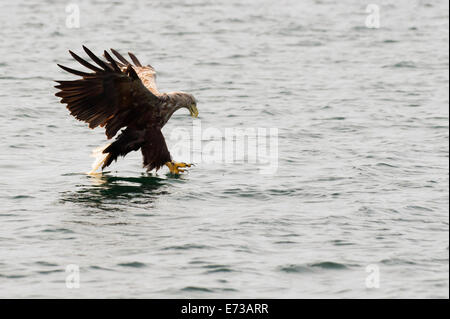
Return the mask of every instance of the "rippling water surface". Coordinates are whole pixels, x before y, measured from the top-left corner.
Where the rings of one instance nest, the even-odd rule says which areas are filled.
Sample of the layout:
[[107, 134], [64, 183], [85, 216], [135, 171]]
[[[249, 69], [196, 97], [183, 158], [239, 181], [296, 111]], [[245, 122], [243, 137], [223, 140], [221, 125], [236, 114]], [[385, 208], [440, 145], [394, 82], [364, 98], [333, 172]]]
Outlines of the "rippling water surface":
[[[380, 29], [365, 27], [367, 2], [361, 1], [207, 1], [140, 1], [136, 4], [116, 1], [79, 1], [81, 28], [66, 28], [66, 2], [49, 1], [3, 2], [0, 17], [0, 133], [0, 297], [133, 297], [137, 298], [296, 297], [448, 297], [449, 282], [448, 73], [448, 3], [444, 1], [380, 1]], [[71, 78], [56, 67], [56, 62], [75, 67], [66, 50], [71, 49], [81, 54], [81, 43], [98, 53], [112, 47], [124, 52], [130, 50], [159, 71], [158, 84], [161, 91], [184, 90], [197, 96], [202, 128], [278, 127], [278, 169], [275, 174], [261, 175], [254, 164], [242, 162], [223, 164], [199, 163], [187, 174], [178, 178], [144, 173], [139, 153], [132, 153], [98, 178], [88, 177], [91, 150], [106, 141], [102, 130], [89, 130], [86, 125], [73, 119], [54, 95], [53, 80]], [[178, 142], [169, 134], [178, 126], [189, 126], [193, 120], [182, 110], [174, 115], [164, 130], [170, 148]], [[80, 266], [80, 289], [68, 289], [65, 285], [67, 264]], [[380, 270], [380, 284], [378, 288], [366, 288], [367, 266]]]

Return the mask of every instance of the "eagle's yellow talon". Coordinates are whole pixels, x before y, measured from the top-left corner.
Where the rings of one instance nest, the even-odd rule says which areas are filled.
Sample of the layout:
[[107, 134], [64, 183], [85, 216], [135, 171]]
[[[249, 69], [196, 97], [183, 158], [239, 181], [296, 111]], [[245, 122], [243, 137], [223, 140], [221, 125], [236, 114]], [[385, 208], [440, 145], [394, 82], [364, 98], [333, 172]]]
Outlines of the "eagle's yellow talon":
[[183, 167], [190, 167], [193, 165], [191, 164], [184, 163], [182, 162], [180, 163], [172, 161], [171, 162], [167, 162], [165, 165], [169, 168], [171, 174], [178, 174], [182, 173], [186, 171], [185, 169], [180, 169]]

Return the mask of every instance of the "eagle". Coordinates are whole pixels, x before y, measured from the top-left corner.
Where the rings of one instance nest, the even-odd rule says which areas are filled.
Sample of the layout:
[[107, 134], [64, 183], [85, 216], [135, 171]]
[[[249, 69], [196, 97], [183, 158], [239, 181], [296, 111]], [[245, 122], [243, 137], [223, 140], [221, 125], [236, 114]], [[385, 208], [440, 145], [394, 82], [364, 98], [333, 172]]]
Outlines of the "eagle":
[[95, 64], [87, 61], [69, 50], [70, 55], [78, 62], [93, 72], [84, 72], [57, 64], [62, 69], [82, 78], [68, 81], [54, 81], [59, 84], [55, 86], [59, 91], [55, 94], [67, 108], [74, 117], [89, 124], [89, 128], [93, 129], [99, 126], [105, 128], [106, 139], [112, 139], [122, 129], [115, 140], [111, 143], [94, 151], [99, 155], [93, 165], [92, 174], [102, 165], [102, 170], [107, 167], [120, 156], [124, 156], [130, 152], [141, 149], [143, 157], [143, 165], [148, 171], [157, 170], [166, 165], [172, 174], [179, 174], [192, 164], [174, 162], [171, 157], [161, 130], [171, 117], [174, 112], [182, 108], [187, 108], [192, 117], [198, 117], [197, 102], [192, 94], [179, 91], [167, 93], [160, 93], [156, 86], [156, 72], [151, 65], [142, 65], [133, 53], [128, 53], [131, 63], [115, 50], [110, 49], [116, 60], [105, 50], [103, 55], [106, 60], [100, 58], [83, 45], [83, 49]]

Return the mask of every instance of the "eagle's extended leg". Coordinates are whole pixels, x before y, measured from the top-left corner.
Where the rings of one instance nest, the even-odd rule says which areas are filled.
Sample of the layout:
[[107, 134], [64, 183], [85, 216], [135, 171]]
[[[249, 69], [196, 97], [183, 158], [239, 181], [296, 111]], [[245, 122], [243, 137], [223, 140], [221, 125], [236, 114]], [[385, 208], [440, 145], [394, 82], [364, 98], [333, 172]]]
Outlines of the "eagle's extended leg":
[[144, 131], [135, 130], [133, 129], [127, 128], [118, 136], [114, 142], [104, 146], [98, 148], [93, 151], [93, 155], [96, 159], [92, 166], [92, 170], [87, 174], [93, 175], [100, 166], [102, 170], [108, 166], [120, 156], [124, 156], [130, 152], [138, 150], [141, 146], [144, 140]]
[[185, 171], [185, 169], [180, 169], [186, 167], [190, 167], [194, 164], [186, 164], [188, 163], [169, 161], [171, 162], [166, 162], [165, 164], [169, 169], [172, 174], [179, 174]]

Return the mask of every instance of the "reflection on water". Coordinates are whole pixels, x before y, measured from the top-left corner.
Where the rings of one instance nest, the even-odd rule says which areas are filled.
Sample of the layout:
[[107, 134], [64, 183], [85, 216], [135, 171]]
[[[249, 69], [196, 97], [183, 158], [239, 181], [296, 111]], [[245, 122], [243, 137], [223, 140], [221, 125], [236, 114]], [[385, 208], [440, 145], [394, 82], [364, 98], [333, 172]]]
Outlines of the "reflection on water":
[[73, 191], [63, 192], [61, 198], [61, 202], [70, 202], [83, 205], [92, 208], [104, 210], [113, 208], [117, 210], [125, 209], [135, 204], [144, 205], [150, 204], [161, 195], [168, 194], [168, 181], [162, 178], [143, 174], [138, 177], [128, 177], [114, 176], [103, 173], [99, 173], [94, 175], [87, 175], [88, 183], [81, 185], [77, 185], [77, 189]]

